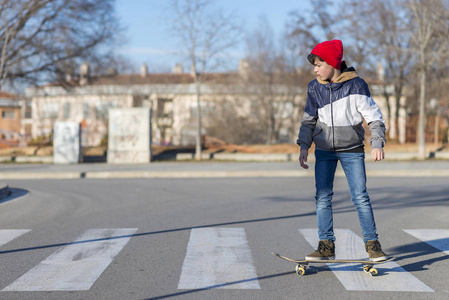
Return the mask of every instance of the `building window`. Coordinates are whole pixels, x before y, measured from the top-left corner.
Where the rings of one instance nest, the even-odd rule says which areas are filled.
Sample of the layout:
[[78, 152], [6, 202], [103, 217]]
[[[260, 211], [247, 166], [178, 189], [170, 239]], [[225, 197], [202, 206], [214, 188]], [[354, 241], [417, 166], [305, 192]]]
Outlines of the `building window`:
[[59, 104], [57, 103], [44, 103], [43, 108], [43, 117], [46, 119], [54, 119], [58, 118], [59, 110]]
[[25, 113], [24, 118], [27, 119], [31, 119], [32, 117], [32, 113], [31, 108], [29, 108], [27, 107], [25, 111]]
[[2, 118], [5, 119], [15, 119], [15, 111], [11, 110], [4, 110], [6, 111], [2, 111]]
[[158, 98], [157, 101], [157, 111], [156, 113], [158, 118], [173, 118], [173, 99], [163, 98]]
[[108, 115], [109, 109], [114, 108], [116, 108], [118, 105], [116, 101], [112, 101], [104, 102], [106, 101], [102, 101], [100, 102], [95, 104], [95, 108], [96, 118], [98, 120], [106, 120], [108, 119]]
[[70, 117], [70, 113], [71, 107], [70, 103], [64, 103], [63, 108], [63, 118], [65, 119], [69, 119]]
[[293, 104], [294, 103], [288, 102], [274, 102], [273, 104], [275, 111], [275, 118], [278, 119], [284, 120], [292, 117], [294, 109]]
[[83, 119], [88, 119], [90, 114], [89, 113], [89, 103], [85, 102], [84, 101], [82, 107], [83, 115]]
[[[201, 112], [202, 116], [211, 116], [215, 115], [215, 103], [209, 102], [207, 102], [203, 101], [205, 102], [200, 102]], [[190, 105], [190, 117], [193, 118], [197, 118], [198, 116], [198, 107], [197, 102], [191, 102]]]

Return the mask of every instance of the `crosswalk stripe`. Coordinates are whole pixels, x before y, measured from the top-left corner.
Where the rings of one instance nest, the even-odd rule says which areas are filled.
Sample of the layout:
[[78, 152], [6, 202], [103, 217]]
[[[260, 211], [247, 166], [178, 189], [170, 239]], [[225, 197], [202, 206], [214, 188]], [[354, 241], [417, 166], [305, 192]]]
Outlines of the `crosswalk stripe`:
[[191, 230], [190, 238], [188, 243], [186, 256], [183, 265], [180, 280], [178, 285], [178, 289], [208, 289], [215, 288], [238, 289], [260, 289], [255, 268], [252, 262], [252, 255], [246, 238], [246, 234], [244, 228], [197, 228]]
[[18, 237], [30, 231], [29, 229], [3, 229], [1, 230], [0, 231], [0, 246], [4, 246], [3, 245], [8, 243]]
[[[370, 291], [399, 291], [422, 292], [435, 292], [430, 288], [405, 270], [392, 260], [376, 267], [379, 272], [379, 276], [371, 277], [364, 273], [360, 264], [328, 264], [329, 267], [347, 290]], [[335, 229], [336, 243], [336, 259], [360, 259], [367, 258], [367, 254], [364, 248], [363, 240], [350, 230], [340, 229]], [[308, 243], [314, 247], [318, 245], [319, 239], [317, 235], [317, 229], [298, 229], [304, 236]]]
[[62, 291], [89, 290], [93, 284], [127, 243], [132, 235], [137, 231], [137, 228], [120, 228], [118, 229], [89, 229], [72, 243], [57, 251], [21, 277], [5, 288], [2, 291]]
[[449, 230], [403, 230], [407, 233], [419, 239], [420, 240], [425, 242], [433, 247], [442, 251], [449, 255]]

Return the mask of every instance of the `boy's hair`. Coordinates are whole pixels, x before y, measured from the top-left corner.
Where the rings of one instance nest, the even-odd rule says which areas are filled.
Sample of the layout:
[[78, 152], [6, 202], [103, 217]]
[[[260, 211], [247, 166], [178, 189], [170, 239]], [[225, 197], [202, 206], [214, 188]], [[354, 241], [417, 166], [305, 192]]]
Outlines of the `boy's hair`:
[[322, 58], [315, 54], [312, 53], [307, 56], [308, 61], [313, 65], [315, 65], [315, 61], [318, 60], [322, 62], [324, 62], [324, 60]]
[[[318, 60], [322, 62], [324, 62], [324, 60], [319, 56], [315, 54], [309, 54], [307, 57], [308, 61], [313, 65], [315, 65], [316, 60]], [[343, 61], [341, 62], [340, 71], [342, 71], [342, 72], [348, 68], [345, 61]]]

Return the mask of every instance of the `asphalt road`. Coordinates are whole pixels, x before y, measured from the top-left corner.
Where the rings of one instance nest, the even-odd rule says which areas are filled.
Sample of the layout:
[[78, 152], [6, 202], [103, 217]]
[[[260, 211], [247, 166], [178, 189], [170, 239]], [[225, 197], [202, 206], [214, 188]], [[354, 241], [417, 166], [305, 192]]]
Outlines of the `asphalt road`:
[[[370, 177], [368, 184], [381, 242], [386, 253], [396, 257], [393, 265], [378, 265], [379, 276], [373, 277], [363, 273], [359, 266], [312, 265], [305, 276], [299, 277], [294, 273], [294, 265], [271, 255], [273, 251], [294, 258], [300, 258], [311, 252], [316, 245], [312, 243], [315, 224], [314, 201], [314, 183], [312, 177], [254, 178], [207, 178], [185, 179], [174, 178], [120, 179], [73, 179], [7, 180], [15, 198], [0, 205], [0, 299], [337, 299], [449, 299], [447, 272], [449, 265], [449, 186], [447, 177]], [[334, 207], [334, 223], [337, 230], [337, 249], [343, 255], [356, 255], [355, 248], [363, 248], [358, 220], [350, 199], [346, 181], [343, 177], [336, 177]]]

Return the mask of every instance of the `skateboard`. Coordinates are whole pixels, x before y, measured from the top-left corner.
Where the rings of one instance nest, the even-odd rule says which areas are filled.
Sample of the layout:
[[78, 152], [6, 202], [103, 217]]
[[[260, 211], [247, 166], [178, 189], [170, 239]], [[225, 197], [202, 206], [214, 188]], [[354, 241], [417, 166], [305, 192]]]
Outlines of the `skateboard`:
[[276, 253], [271, 253], [275, 256], [288, 261], [293, 262], [297, 264], [295, 268], [296, 274], [300, 276], [305, 275], [308, 264], [313, 263], [358, 263], [363, 265], [363, 269], [365, 273], [369, 274], [372, 276], [377, 276], [378, 272], [374, 265], [379, 264], [385, 263], [393, 260], [395, 258], [391, 257], [386, 260], [376, 262], [368, 260], [360, 259], [361, 260], [353, 259], [347, 259], [341, 260], [343, 259], [331, 260], [297, 260], [291, 259]]

